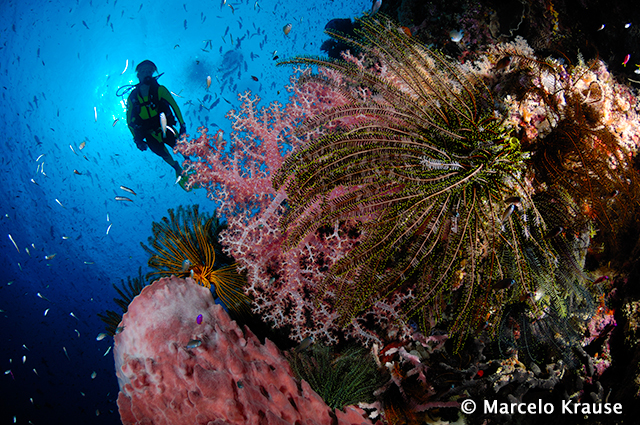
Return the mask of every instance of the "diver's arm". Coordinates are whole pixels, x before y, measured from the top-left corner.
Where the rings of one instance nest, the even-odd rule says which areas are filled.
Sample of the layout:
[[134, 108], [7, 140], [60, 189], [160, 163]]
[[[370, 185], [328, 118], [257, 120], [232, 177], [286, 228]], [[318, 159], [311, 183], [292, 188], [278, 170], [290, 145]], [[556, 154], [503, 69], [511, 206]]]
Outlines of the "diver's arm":
[[132, 107], [131, 107], [135, 93], [131, 93], [127, 101], [127, 106], [126, 115], [127, 123], [128, 127], [131, 132], [133, 137], [135, 138], [135, 134], [133, 126]]
[[185, 123], [180, 110], [178, 106], [173, 97], [165, 86], [159, 86], [158, 92], [158, 96], [160, 99], [164, 99], [169, 103], [175, 114], [178, 122], [180, 126], [185, 127]]

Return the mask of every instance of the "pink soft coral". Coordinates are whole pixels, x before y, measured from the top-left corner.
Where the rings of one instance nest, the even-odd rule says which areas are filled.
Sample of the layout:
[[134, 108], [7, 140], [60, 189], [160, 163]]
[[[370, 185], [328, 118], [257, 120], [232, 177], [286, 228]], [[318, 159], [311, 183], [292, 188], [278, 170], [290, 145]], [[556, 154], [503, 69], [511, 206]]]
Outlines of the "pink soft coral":
[[[271, 176], [292, 150], [298, 148], [314, 134], [297, 134], [294, 129], [305, 119], [326, 110], [346, 104], [348, 100], [345, 93], [331, 88], [340, 86], [341, 78], [330, 70], [320, 69], [320, 78], [332, 80], [337, 84], [329, 85], [310, 77], [310, 70], [296, 69], [287, 88], [291, 96], [286, 106], [274, 102], [258, 111], [259, 98], [248, 93], [241, 94], [238, 99], [242, 102], [239, 111], [232, 110], [226, 115], [233, 123], [229, 143], [218, 132], [215, 137], [209, 137], [206, 128], [201, 128], [199, 138], [190, 141], [182, 140], [177, 147], [177, 151], [194, 159], [185, 162], [185, 169], [191, 174], [188, 185], [206, 187], [210, 199], [221, 202], [218, 213], [227, 217], [228, 229], [221, 234], [221, 242], [226, 252], [235, 259], [248, 276], [247, 292], [254, 300], [254, 311], [275, 327], [290, 326], [292, 339], [301, 340], [310, 335], [327, 343], [335, 343], [342, 334], [359, 339], [366, 344], [381, 342], [381, 337], [370, 330], [371, 321], [355, 318], [346, 329], [338, 331], [337, 323], [338, 315], [332, 306], [332, 298], [336, 295], [329, 290], [323, 300], [315, 300], [325, 272], [359, 241], [359, 234], [353, 231], [354, 223], [336, 223], [331, 227], [309, 235], [295, 247], [283, 249], [285, 238], [278, 227], [286, 197], [283, 190], [277, 194], [271, 183]], [[397, 312], [403, 296], [388, 303], [381, 302], [360, 317], [371, 316], [375, 327], [384, 329], [386, 337], [396, 337], [407, 334], [408, 330], [400, 324]], [[371, 96], [366, 90], [354, 89], [350, 96], [362, 97]], [[348, 55], [347, 59], [359, 66], [361, 60]], [[333, 128], [341, 123], [335, 122], [326, 125]], [[331, 196], [341, 195], [338, 191]]]

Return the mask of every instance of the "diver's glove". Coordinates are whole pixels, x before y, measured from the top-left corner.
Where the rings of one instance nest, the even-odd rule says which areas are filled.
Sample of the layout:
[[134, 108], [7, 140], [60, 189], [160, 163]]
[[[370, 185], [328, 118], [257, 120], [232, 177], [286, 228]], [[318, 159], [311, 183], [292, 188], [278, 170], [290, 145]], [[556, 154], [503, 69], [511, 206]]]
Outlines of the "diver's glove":
[[146, 143], [142, 140], [134, 139], [134, 141], [136, 145], [140, 151], [144, 151], [148, 148], [147, 147]]

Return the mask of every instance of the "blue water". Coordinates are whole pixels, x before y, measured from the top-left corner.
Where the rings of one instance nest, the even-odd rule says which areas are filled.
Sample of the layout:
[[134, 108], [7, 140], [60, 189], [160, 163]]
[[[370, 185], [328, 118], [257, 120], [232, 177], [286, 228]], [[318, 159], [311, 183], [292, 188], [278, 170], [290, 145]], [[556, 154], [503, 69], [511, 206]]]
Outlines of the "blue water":
[[[273, 53], [282, 58], [300, 54], [320, 54], [324, 26], [331, 18], [359, 16], [370, 7], [370, 1], [301, 1], [233, 0], [222, 6], [220, 1], [57, 1], [3, 1], [0, 5], [1, 172], [0, 177], [0, 378], [0, 423], [45, 424], [120, 424], [116, 402], [118, 390], [110, 339], [95, 341], [104, 326], [96, 314], [107, 309], [119, 310], [112, 300], [117, 294], [111, 285], [148, 271], [146, 254], [139, 244], [151, 236], [151, 224], [181, 204], [200, 204], [202, 212], [212, 212], [216, 206], [201, 189], [187, 193], [176, 185], [173, 169], [150, 151], [138, 151], [126, 126], [125, 107], [115, 92], [119, 87], [138, 82], [133, 68], [144, 59], [153, 60], [162, 74], [159, 81], [175, 94], [191, 135], [201, 125], [230, 132], [230, 123], [223, 116], [238, 103], [236, 93], [249, 90], [263, 98], [263, 105], [273, 100], [286, 101], [285, 88], [292, 69], [274, 66]], [[119, 189], [120, 184], [135, 190], [136, 197]], [[117, 202], [114, 196], [129, 196], [134, 202]], [[291, 33], [285, 37], [282, 26], [292, 23]], [[206, 75], [212, 75], [212, 86], [206, 91]]]

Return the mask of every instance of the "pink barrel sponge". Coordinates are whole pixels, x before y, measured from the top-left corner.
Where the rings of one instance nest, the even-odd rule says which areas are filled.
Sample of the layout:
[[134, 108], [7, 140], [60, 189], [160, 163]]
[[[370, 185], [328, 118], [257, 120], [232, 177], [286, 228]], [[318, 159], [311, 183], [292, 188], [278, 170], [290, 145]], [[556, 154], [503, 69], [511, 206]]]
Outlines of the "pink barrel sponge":
[[[362, 409], [351, 407], [334, 413], [304, 380], [300, 384], [294, 379], [289, 364], [274, 344], [266, 339], [264, 346], [247, 327], [244, 332], [229, 317], [221, 306], [215, 304], [210, 291], [188, 279], [162, 278], [147, 287], [132, 302], [122, 320], [123, 331], [115, 337], [114, 355], [120, 390], [117, 403], [123, 424], [305, 424], [372, 424], [363, 415]], [[198, 315], [202, 315], [202, 322], [198, 324]]]

